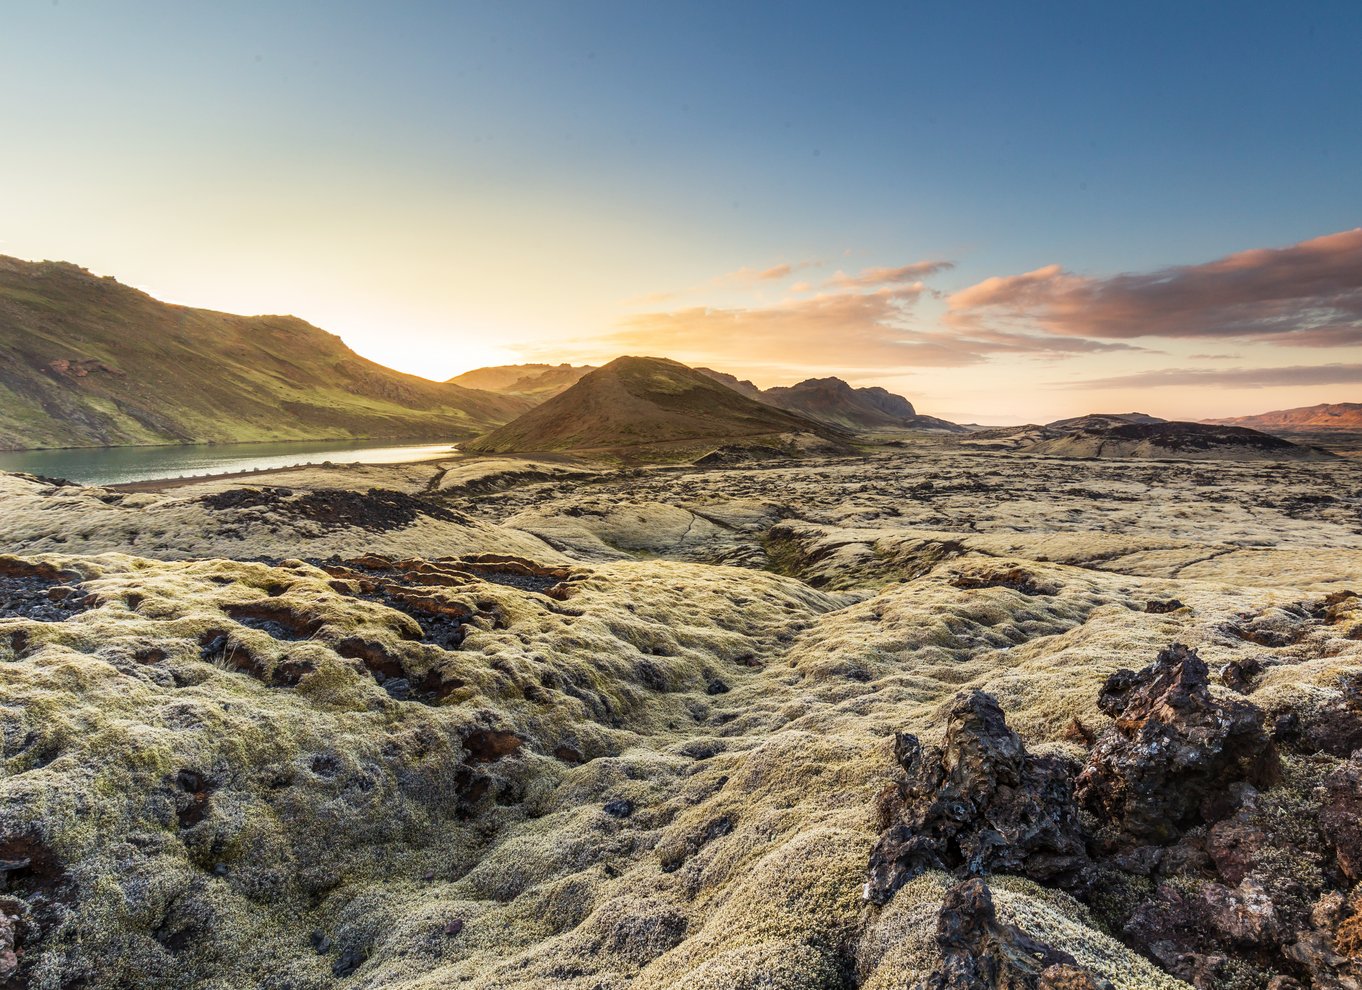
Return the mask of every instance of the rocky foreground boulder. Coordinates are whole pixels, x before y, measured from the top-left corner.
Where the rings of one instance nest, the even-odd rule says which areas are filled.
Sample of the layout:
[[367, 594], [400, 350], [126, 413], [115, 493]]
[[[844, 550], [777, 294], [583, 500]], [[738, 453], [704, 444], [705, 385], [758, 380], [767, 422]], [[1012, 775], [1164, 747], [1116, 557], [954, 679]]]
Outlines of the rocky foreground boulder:
[[941, 965], [924, 987], [933, 990], [964, 988], [1091, 988], [1105, 985], [1050, 948], [996, 919], [985, 877], [1010, 872], [1067, 892], [1088, 903], [1108, 931], [1170, 973], [1201, 990], [1249, 988], [1343, 990], [1362, 988], [1362, 774], [1362, 751], [1343, 763], [1323, 751], [1279, 755], [1262, 710], [1245, 700], [1212, 692], [1207, 666], [1193, 650], [1174, 644], [1142, 671], [1121, 670], [1107, 680], [1098, 705], [1114, 721], [1092, 738], [1084, 765], [1028, 754], [994, 699], [979, 691], [960, 695], [951, 710], [942, 747], [924, 747], [914, 736], [897, 736], [894, 755], [904, 775], [885, 796], [886, 828], [870, 856], [865, 898], [884, 905], [904, 883], [928, 869], [946, 870], [965, 878], [948, 894], [937, 925]]
[[930, 868], [968, 873], [1019, 872], [1048, 883], [1075, 876], [1087, 863], [1073, 792], [1073, 769], [1060, 759], [1028, 755], [1020, 737], [1008, 727], [998, 702], [981, 690], [959, 695], [949, 713], [943, 746], [924, 748], [916, 736], [899, 734], [894, 756], [906, 776], [884, 796], [884, 810], [891, 822], [872, 851], [865, 897], [873, 903], [884, 904], [902, 885]]
[[1215, 816], [1237, 781], [1265, 782], [1271, 776], [1274, 759], [1260, 710], [1243, 700], [1220, 701], [1210, 695], [1208, 666], [1194, 652], [1177, 643], [1160, 653], [1155, 662], [1140, 672], [1119, 671], [1108, 680], [1099, 694], [1098, 707], [1115, 721], [1112, 729], [1098, 740], [1075, 786], [1080, 802], [1126, 842], [1159, 843], [1172, 840], [1188, 828]]

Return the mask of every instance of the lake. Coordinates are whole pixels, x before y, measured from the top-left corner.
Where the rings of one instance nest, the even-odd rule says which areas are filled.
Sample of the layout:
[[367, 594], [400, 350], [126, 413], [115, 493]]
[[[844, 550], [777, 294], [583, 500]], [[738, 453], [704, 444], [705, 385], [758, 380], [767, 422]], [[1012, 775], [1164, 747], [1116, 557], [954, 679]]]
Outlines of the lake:
[[154, 446], [136, 446], [19, 451], [0, 451], [0, 471], [29, 473], [94, 485], [103, 485], [181, 477], [229, 473], [321, 463], [400, 463], [457, 456], [454, 444], [396, 446], [392, 441], [320, 441], [308, 442]]

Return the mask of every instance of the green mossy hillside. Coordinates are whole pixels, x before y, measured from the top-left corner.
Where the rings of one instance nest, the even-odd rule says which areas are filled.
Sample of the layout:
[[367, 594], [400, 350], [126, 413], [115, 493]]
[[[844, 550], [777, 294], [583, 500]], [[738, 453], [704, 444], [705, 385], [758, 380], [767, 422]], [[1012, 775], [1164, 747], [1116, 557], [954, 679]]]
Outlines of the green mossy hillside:
[[73, 265], [0, 257], [0, 449], [148, 444], [371, 438], [463, 439], [510, 420], [530, 406], [527, 400], [440, 383], [393, 371], [357, 355], [335, 336], [290, 316], [241, 316], [167, 304], [109, 278], [101, 278]]

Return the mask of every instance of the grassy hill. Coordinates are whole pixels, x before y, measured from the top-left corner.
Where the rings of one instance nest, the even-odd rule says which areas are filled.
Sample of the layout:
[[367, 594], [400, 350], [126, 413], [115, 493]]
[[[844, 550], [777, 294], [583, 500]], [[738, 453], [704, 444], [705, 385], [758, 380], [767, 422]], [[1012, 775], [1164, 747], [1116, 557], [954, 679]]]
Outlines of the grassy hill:
[[163, 303], [142, 292], [66, 263], [33, 263], [0, 256], [0, 449], [49, 447], [356, 438], [465, 438], [511, 419], [530, 406], [527, 400], [430, 381], [394, 371], [356, 355], [337, 337], [291, 316], [239, 316]]
[[483, 452], [599, 450], [667, 445], [689, 447], [797, 433], [816, 435], [840, 443], [846, 436], [834, 428], [747, 398], [698, 371], [665, 358], [621, 357], [583, 377], [577, 384], [502, 427], [465, 445], [463, 449]]

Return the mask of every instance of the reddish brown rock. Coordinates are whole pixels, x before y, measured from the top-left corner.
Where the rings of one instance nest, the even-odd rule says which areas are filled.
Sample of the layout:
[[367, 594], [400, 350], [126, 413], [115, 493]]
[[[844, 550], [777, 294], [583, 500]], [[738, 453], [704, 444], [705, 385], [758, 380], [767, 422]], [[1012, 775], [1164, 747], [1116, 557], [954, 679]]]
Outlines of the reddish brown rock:
[[1142, 904], [1133, 914], [1123, 932], [1129, 943], [1140, 947], [1167, 971], [1197, 987], [1213, 986], [1229, 955], [1276, 947], [1280, 932], [1274, 905], [1260, 887], [1248, 880], [1234, 888], [1208, 881], [1190, 889], [1169, 883], [1158, 886], [1154, 897]]

